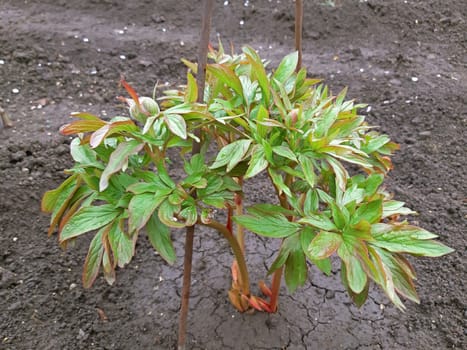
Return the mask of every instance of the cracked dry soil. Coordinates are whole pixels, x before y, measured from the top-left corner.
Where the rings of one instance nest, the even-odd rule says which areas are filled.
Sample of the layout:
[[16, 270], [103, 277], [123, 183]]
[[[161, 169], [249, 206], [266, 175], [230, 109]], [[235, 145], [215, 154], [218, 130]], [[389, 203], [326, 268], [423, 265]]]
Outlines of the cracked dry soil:
[[[69, 121], [69, 111], [85, 110], [107, 116], [126, 113], [114, 98], [124, 93], [117, 83], [122, 72], [141, 94], [150, 95], [155, 83], [174, 85], [184, 82], [185, 70], [179, 58], [195, 59], [200, 13], [197, 1], [125, 0], [0, 0], [0, 105], [11, 114], [15, 127], [0, 131], [0, 349], [175, 349], [181, 281], [183, 231], [173, 232], [179, 259], [174, 267], [166, 266], [142, 236], [137, 246], [137, 255], [128, 267], [117, 272], [117, 282], [111, 288], [100, 277], [91, 290], [83, 290], [79, 278], [90, 238], [88, 234], [67, 251], [60, 251], [55, 238], [46, 238], [48, 218], [39, 212], [40, 198], [45, 191], [54, 188], [64, 177], [62, 170], [69, 165], [68, 140], [58, 134], [58, 127]], [[198, 230], [196, 234], [188, 349], [466, 349], [465, 257], [467, 207], [466, 142], [467, 137], [466, 88], [466, 5], [464, 0], [396, 0], [334, 1], [311, 0], [305, 2], [304, 61], [312, 76], [323, 78], [336, 94], [343, 86], [350, 86], [350, 96], [371, 106], [363, 111], [369, 121], [401, 145], [386, 187], [421, 215], [409, 218], [439, 235], [441, 240], [457, 252], [439, 259], [420, 259], [415, 262], [421, 305], [407, 303], [407, 313], [397, 311], [380, 291], [373, 287], [369, 300], [361, 309], [354, 308], [338, 280], [338, 263], [329, 279], [310, 269], [309, 283], [291, 296], [283, 287], [278, 314], [237, 314], [227, 300], [231, 254], [226, 244], [213, 232]], [[293, 5], [291, 1], [252, 0], [248, 1], [217, 1], [211, 34], [235, 45], [250, 44], [274, 65], [293, 48]], [[253, 280], [264, 278], [267, 264], [273, 260], [274, 241], [248, 236], [248, 260]], [[250, 184], [249, 202], [267, 201], [266, 178]]]

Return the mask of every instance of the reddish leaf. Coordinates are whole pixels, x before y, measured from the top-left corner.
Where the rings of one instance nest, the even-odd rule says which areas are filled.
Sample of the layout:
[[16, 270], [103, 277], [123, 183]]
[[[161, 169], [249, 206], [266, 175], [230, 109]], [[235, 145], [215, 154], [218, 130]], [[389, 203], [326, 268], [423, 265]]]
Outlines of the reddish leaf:
[[60, 133], [66, 136], [75, 134], [80, 133], [91, 132], [95, 131], [99, 129], [107, 123], [101, 120], [79, 120], [65, 125], [60, 128]]
[[138, 107], [139, 109], [140, 107], [140, 103], [139, 98], [135, 90], [125, 81], [123, 77], [121, 77], [120, 82], [120, 84], [124, 87], [135, 103]]
[[115, 281], [116, 277], [115, 275], [114, 262], [112, 261], [111, 246], [110, 246], [108, 234], [110, 229], [110, 224], [106, 229], [103, 235], [102, 240], [103, 245], [104, 249], [102, 260], [102, 264], [103, 268], [104, 276], [108, 284], [112, 285]]
[[89, 120], [100, 121], [102, 120], [97, 116], [86, 112], [74, 112], [70, 114], [72, 115], [70, 116], [78, 118], [85, 120]]
[[90, 288], [95, 280], [98, 274], [101, 264], [104, 251], [104, 247], [102, 241], [102, 237], [104, 232], [107, 228], [105, 227], [98, 232], [93, 239], [90, 244], [83, 271], [82, 277], [84, 288]]

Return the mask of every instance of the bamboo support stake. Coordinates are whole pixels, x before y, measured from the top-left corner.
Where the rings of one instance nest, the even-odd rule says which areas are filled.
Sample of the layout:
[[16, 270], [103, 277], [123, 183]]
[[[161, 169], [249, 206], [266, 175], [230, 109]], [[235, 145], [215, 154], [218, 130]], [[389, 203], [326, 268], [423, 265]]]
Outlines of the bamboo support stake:
[[[302, 42], [303, 20], [303, 0], [295, 0], [295, 47], [298, 52], [298, 60], [296, 69], [297, 73], [301, 68], [302, 64]], [[280, 288], [283, 271], [283, 265], [274, 272], [272, 281], [271, 286], [271, 294], [270, 305], [272, 312], [276, 312], [278, 304], [278, 299]], [[286, 199], [281, 200], [281, 205], [286, 206]]]
[[301, 0], [295, 0], [296, 4], [295, 11], [295, 47], [298, 52], [298, 63], [296, 69], [297, 73], [301, 68], [302, 64], [302, 49], [303, 15], [303, 1]]
[[[184, 265], [183, 286], [182, 290], [180, 315], [178, 333], [178, 350], [185, 350], [186, 342], [187, 316], [188, 317], [191, 280], [193, 245], [195, 227], [194, 225], [186, 228], [185, 250]], [[203, 103], [204, 99], [205, 76], [206, 72], [207, 54], [213, 5], [214, 1], [212, 0], [205, 0], [202, 24], [201, 35], [198, 58], [197, 87], [198, 85], [198, 102]], [[200, 152], [200, 143], [193, 140], [192, 155], [196, 154]], [[196, 129], [195, 135], [199, 137], [200, 131]]]

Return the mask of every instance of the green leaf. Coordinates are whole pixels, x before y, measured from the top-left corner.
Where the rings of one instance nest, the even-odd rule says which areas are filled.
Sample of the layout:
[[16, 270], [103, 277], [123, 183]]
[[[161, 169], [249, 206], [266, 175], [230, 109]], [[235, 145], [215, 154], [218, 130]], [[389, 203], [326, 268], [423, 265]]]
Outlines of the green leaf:
[[177, 114], [164, 114], [163, 120], [171, 132], [176, 135], [183, 139], [187, 139], [187, 126], [185, 120], [181, 115]]
[[97, 161], [96, 152], [87, 144], [81, 144], [81, 141], [78, 137], [72, 140], [70, 147], [70, 152], [74, 161], [78, 163], [82, 166], [86, 166], [95, 167], [99, 169], [103, 169], [105, 167], [101, 163]]
[[165, 198], [167, 198], [167, 193], [161, 193], [163, 194], [146, 193], [138, 194], [133, 196], [129, 204], [128, 209], [129, 214], [128, 225], [128, 229], [130, 234], [137, 232], [143, 228], [153, 213]]
[[251, 160], [250, 158], [249, 166], [244, 177], [245, 179], [250, 178], [255, 176], [264, 170], [268, 167], [268, 163], [266, 159], [265, 160], [265, 155], [263, 147], [260, 145], [256, 145], [252, 153]]
[[233, 194], [229, 191], [223, 191], [219, 192], [216, 192], [199, 198], [206, 204], [217, 208], [222, 209], [226, 208], [226, 204], [229, 200], [233, 200]]
[[248, 207], [247, 210], [249, 214], [260, 216], [272, 214], [282, 214], [287, 216], [291, 216], [295, 214], [293, 211], [282, 207], [282, 206], [270, 204], [262, 203], [264, 204], [258, 204]]
[[355, 203], [361, 203], [364, 198], [365, 192], [363, 189], [359, 188], [357, 184], [353, 184], [350, 188], [347, 189], [342, 198], [340, 205], [346, 205], [351, 202], [355, 201]]
[[90, 288], [98, 275], [102, 260], [104, 249], [102, 238], [104, 231], [108, 228], [103, 228], [96, 234], [91, 242], [85, 262], [83, 270], [82, 279], [84, 288]]
[[185, 227], [184, 223], [180, 222], [175, 218], [175, 214], [178, 214], [180, 207], [179, 205], [175, 205], [171, 204], [168, 200], [164, 200], [161, 204], [158, 211], [158, 215], [161, 222], [166, 225], [170, 227], [178, 228]]
[[269, 112], [263, 105], [259, 105], [258, 110], [256, 117], [256, 126], [258, 135], [260, 139], [264, 139], [267, 135], [268, 129], [265, 125], [261, 124], [266, 120], [269, 120]]
[[193, 76], [189, 71], [187, 74], [187, 86], [185, 92], [185, 102], [196, 102], [198, 97], [198, 90], [195, 78]]
[[285, 183], [281, 175], [277, 172], [270, 168], [268, 168], [268, 172], [272, 180], [272, 181], [278, 190], [279, 194], [285, 193], [288, 197], [293, 197], [292, 193], [290, 189]]
[[312, 160], [307, 157], [303, 155], [299, 155], [298, 159], [302, 169], [305, 179], [312, 188], [315, 186], [316, 182], [316, 176], [314, 172], [314, 166]]
[[91, 206], [82, 208], [75, 213], [63, 228], [59, 235], [59, 241], [62, 243], [71, 238], [76, 237], [90, 231], [98, 229], [106, 225], [112, 221], [121, 213], [119, 209], [109, 204], [105, 204], [98, 206]]
[[337, 228], [330, 218], [327, 217], [324, 213], [316, 214], [309, 213], [306, 217], [301, 218], [298, 222], [302, 224], [305, 224], [313, 226], [312, 227], [326, 231], [330, 231], [337, 230]]
[[102, 238], [103, 245], [104, 249], [102, 260], [102, 264], [104, 275], [104, 277], [108, 284], [112, 285], [115, 282], [116, 278], [115, 267], [112, 256], [111, 251], [110, 243], [109, 242], [108, 235], [109, 229], [107, 229], [104, 234]]
[[188, 175], [201, 173], [205, 172], [206, 167], [205, 164], [205, 157], [200, 152], [199, 154], [195, 154], [191, 157], [190, 161], [185, 163], [184, 167], [185, 171]]
[[368, 278], [364, 270], [360, 261], [354, 254], [356, 253], [357, 247], [348, 242], [344, 241], [339, 247], [337, 251], [339, 256], [342, 260], [345, 265], [346, 272], [346, 276], [348, 283], [349, 287], [354, 293], [359, 294], [363, 291], [367, 283]]
[[223, 183], [221, 187], [221, 189], [226, 190], [233, 192], [241, 192], [242, 190], [242, 186], [237, 183], [232, 177], [228, 176], [224, 176], [222, 179]]
[[292, 75], [296, 68], [298, 63], [298, 51], [296, 51], [292, 53], [284, 57], [284, 58], [281, 62], [276, 70], [273, 75], [273, 78], [277, 80], [282, 83], [283, 83]]
[[207, 67], [207, 71], [211, 73], [223, 83], [233, 89], [237, 95], [243, 97], [243, 91], [241, 83], [237, 75], [230, 68], [225, 65], [217, 64], [209, 64]]
[[260, 87], [262, 91], [262, 99], [265, 105], [268, 106], [270, 100], [269, 81], [264, 66], [256, 52], [250, 47], [244, 47], [243, 50], [245, 54], [247, 59], [252, 67], [252, 74], [258, 81]]
[[[47, 191], [44, 195], [41, 202], [41, 210], [47, 213], [52, 213], [56, 207], [59, 207], [63, 205], [63, 201], [71, 195], [70, 190], [76, 186], [78, 179], [77, 180], [78, 174], [74, 174], [69, 177], [58, 187], [54, 190]], [[60, 200], [61, 197], [64, 192], [68, 193], [64, 199]]]
[[127, 236], [122, 230], [118, 221], [115, 221], [112, 225], [110, 230], [108, 234], [109, 243], [113, 252], [114, 259], [119, 267], [122, 268], [130, 262], [135, 252], [135, 241]]
[[272, 148], [273, 152], [277, 154], [278, 155], [293, 161], [298, 162], [298, 161], [295, 155], [288, 145], [281, 145], [279, 146], [275, 146]]
[[350, 146], [338, 145], [330, 146], [322, 147], [319, 151], [348, 162], [362, 166], [363, 168], [370, 169], [373, 167], [371, 163], [367, 158], [366, 154]]
[[336, 183], [339, 188], [342, 192], [345, 192], [347, 185], [347, 180], [349, 177], [349, 175], [347, 171], [344, 166], [340, 162], [333, 158], [327, 155], [326, 159], [329, 164], [333, 170], [336, 179]]
[[409, 299], [417, 303], [421, 302], [420, 301], [415, 289], [415, 286], [412, 280], [416, 278], [413, 269], [413, 268], [410, 264], [405, 258], [398, 254], [392, 254], [382, 249], [377, 250], [377, 251], [384, 265], [388, 268], [391, 273], [391, 278], [394, 285], [395, 290], [400, 294]]
[[144, 145], [135, 140], [120, 143], [115, 150], [111, 155], [108, 163], [101, 176], [99, 184], [99, 191], [104, 191], [108, 187], [109, 183], [109, 179], [111, 175], [119, 171], [123, 168], [127, 166], [129, 156], [136, 154], [142, 149]]
[[383, 205], [382, 218], [386, 218], [395, 215], [407, 215], [416, 214], [416, 212], [411, 210], [410, 208], [404, 207], [405, 203], [400, 201], [390, 200], [391, 201], [387, 201], [383, 202]]
[[330, 204], [333, 220], [336, 225], [338, 229], [342, 230], [349, 222], [350, 218], [348, 211], [345, 207], [339, 207], [334, 201]]
[[180, 212], [180, 216], [185, 219], [185, 225], [188, 226], [193, 226], [197, 221], [198, 216], [197, 209], [195, 205], [191, 205], [185, 208]]
[[270, 275], [285, 264], [291, 252], [296, 250], [300, 248], [300, 242], [298, 234], [294, 234], [284, 239], [279, 250], [279, 252], [276, 258], [268, 270], [268, 275]]
[[345, 265], [342, 265], [341, 270], [341, 277], [344, 285], [351, 298], [356, 305], [356, 306], [360, 308], [365, 302], [367, 300], [369, 289], [369, 282], [368, 280], [362, 292], [358, 293], [353, 292], [351, 288], [349, 287], [349, 283], [347, 279], [347, 273]]
[[389, 142], [390, 142], [390, 138], [388, 136], [384, 135], [378, 135], [380, 136], [370, 138], [370, 139], [364, 146], [363, 144], [361, 149], [366, 153], [369, 154], [377, 150]]
[[315, 129], [314, 132], [314, 136], [317, 138], [321, 138], [327, 136], [330, 128], [336, 120], [339, 112], [339, 107], [337, 106], [330, 106], [330, 107], [326, 109], [323, 113], [322, 117], [316, 123]]
[[219, 175], [215, 174], [211, 174], [206, 177], [207, 182], [207, 186], [204, 188], [198, 190], [198, 193], [199, 197], [203, 197], [216, 192], [220, 191], [223, 185], [223, 180]]
[[343, 233], [344, 239], [353, 239], [355, 238], [366, 241], [373, 241], [373, 237], [371, 234], [371, 226], [369, 222], [365, 220], [363, 220], [356, 223], [358, 224], [348, 225], [343, 229]]
[[372, 224], [380, 221], [382, 214], [382, 200], [378, 199], [367, 203], [362, 204], [356, 211], [353, 215], [351, 220], [351, 224], [356, 224], [362, 220], [364, 220]]
[[241, 161], [242, 161], [248, 150], [252, 140], [248, 139], [240, 139], [229, 144], [223, 147], [219, 152], [214, 163], [210, 167], [210, 169], [215, 169], [227, 165], [227, 173], [231, 170]]
[[72, 203], [75, 193], [80, 189], [81, 181], [78, 177], [78, 175], [74, 174], [64, 181], [57, 189], [50, 191], [46, 192], [43, 197], [41, 204], [41, 209], [45, 212], [52, 213], [48, 234], [51, 235], [61, 220], [65, 212], [69, 207]]
[[151, 217], [146, 226], [146, 230], [150, 241], [155, 250], [160, 254], [162, 258], [172, 265], [176, 259], [176, 254], [170, 236], [170, 229], [160, 221], [158, 216], [155, 212]]
[[[160, 179], [157, 179], [157, 182], [148, 183], [144, 182], [139, 182], [132, 185], [127, 188], [127, 192], [130, 192], [134, 194], [151, 193], [155, 193], [159, 190], [167, 188], [165, 184], [160, 181]], [[170, 189], [168, 189], [168, 191], [173, 191]]]
[[165, 185], [166, 186], [172, 189], [175, 189], [176, 185], [168, 173], [167, 170], [162, 162], [161, 162], [157, 164], [157, 168], [158, 174], [155, 176], [158, 176], [160, 179]]
[[258, 83], [255, 81], [251, 81], [249, 77], [245, 75], [241, 75], [239, 78], [242, 85], [243, 93], [243, 94], [245, 98], [246, 106], [244, 107], [249, 108], [250, 106], [254, 101], [255, 100], [258, 88]]
[[368, 246], [368, 253], [377, 268], [378, 275], [374, 279], [383, 289], [393, 304], [401, 310], [405, 310], [405, 307], [400, 299], [397, 294], [394, 286], [394, 282], [392, 277], [392, 273], [388, 265], [383, 260], [386, 255], [391, 253], [381, 248]]
[[334, 254], [343, 242], [343, 239], [341, 235], [333, 232], [321, 231], [316, 236], [309, 245], [307, 249], [307, 256], [314, 260], [319, 260], [327, 258]]
[[185, 199], [184, 196], [184, 192], [182, 192], [177, 189], [177, 190], [174, 191], [167, 197], [169, 202], [174, 205], [179, 205], [183, 203]]
[[287, 237], [299, 231], [301, 227], [298, 223], [288, 221], [286, 217], [280, 214], [271, 215], [262, 217], [259, 216], [247, 215], [236, 216], [232, 218], [236, 223], [241, 225], [252, 232], [256, 233], [263, 236], [269, 237], [280, 238]]
[[370, 197], [374, 195], [381, 184], [383, 183], [384, 179], [384, 175], [375, 173], [368, 176], [368, 178], [360, 185], [364, 188], [366, 196]]
[[305, 255], [299, 245], [298, 248], [291, 251], [289, 255], [285, 264], [285, 269], [284, 276], [286, 284], [290, 292], [293, 293], [299, 286], [303, 286], [305, 284], [307, 277], [307, 267]]
[[305, 216], [307, 216], [319, 210], [319, 198], [317, 192], [314, 190], [309, 190], [306, 194], [305, 200], [303, 205], [303, 209]]
[[372, 233], [375, 240], [370, 243], [373, 246], [380, 247], [392, 252], [402, 253], [406, 253], [418, 256], [437, 257], [448, 254], [454, 251], [453, 249], [430, 239], [437, 237], [437, 236], [423, 229], [413, 226], [399, 227], [395, 226], [388, 228], [392, 225], [381, 225], [372, 225]]

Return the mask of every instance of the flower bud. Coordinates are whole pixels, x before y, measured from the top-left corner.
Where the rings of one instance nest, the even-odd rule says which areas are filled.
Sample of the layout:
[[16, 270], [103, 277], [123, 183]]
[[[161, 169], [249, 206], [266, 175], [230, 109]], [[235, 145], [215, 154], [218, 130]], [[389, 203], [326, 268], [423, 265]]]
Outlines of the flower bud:
[[149, 97], [141, 97], [139, 100], [142, 107], [145, 113], [146, 111], [149, 116], [154, 116], [158, 114], [159, 114], [160, 110], [158, 105], [156, 101]]
[[298, 114], [299, 110], [297, 109], [292, 109], [288, 114], [286, 120], [288, 125], [293, 126], [295, 125], [298, 119]]
[[130, 107], [129, 108], [130, 116], [134, 119], [144, 124], [147, 118], [147, 114], [146, 116], [141, 110], [140, 107], [138, 107], [135, 102], [131, 100], [128, 102]]

